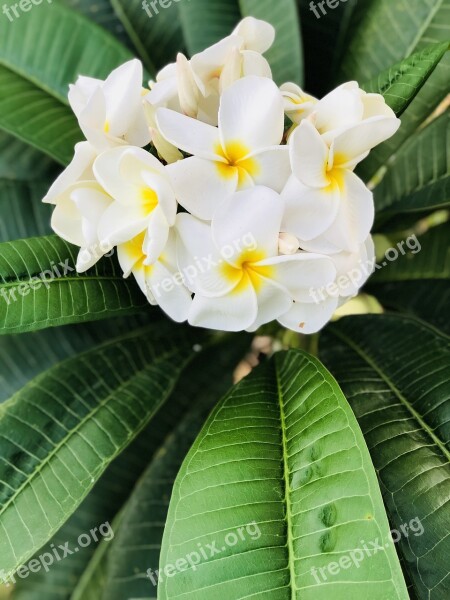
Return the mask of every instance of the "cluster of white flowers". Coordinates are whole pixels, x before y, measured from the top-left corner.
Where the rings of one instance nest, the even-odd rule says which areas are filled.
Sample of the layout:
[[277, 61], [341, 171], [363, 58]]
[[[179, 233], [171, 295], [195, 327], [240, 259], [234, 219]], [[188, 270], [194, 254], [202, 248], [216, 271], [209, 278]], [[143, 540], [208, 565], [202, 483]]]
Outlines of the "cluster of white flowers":
[[229, 37], [189, 59], [181, 54], [143, 90], [143, 66], [137, 59], [120, 66], [104, 81], [81, 76], [70, 89], [69, 101], [87, 141], [77, 144], [73, 161], [54, 183], [44, 200], [55, 205], [51, 226], [59, 236], [81, 248], [76, 269], [82, 273], [115, 247], [125, 278], [133, 274], [151, 304], [158, 304], [175, 321], [224, 331], [253, 330], [274, 320], [295, 331], [311, 334], [324, 326], [337, 308], [357, 292], [365, 279], [337, 294], [321, 295], [319, 303], [314, 290], [327, 289], [360, 261], [368, 262], [374, 253], [370, 232], [374, 217], [373, 194], [354, 173], [355, 166], [366, 157], [371, 149], [397, 132], [399, 121], [380, 95], [364, 93], [355, 82], [346, 83], [319, 100], [304, 93], [296, 84], [288, 83], [278, 88], [273, 81], [270, 67], [263, 55], [274, 43], [275, 31], [269, 23], [246, 17]]

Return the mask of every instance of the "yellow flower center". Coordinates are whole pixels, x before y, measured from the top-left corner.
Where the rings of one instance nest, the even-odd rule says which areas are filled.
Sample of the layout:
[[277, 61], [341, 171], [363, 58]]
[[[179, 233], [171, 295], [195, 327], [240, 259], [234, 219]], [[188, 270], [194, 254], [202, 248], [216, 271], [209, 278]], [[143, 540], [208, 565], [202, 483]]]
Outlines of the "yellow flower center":
[[219, 173], [224, 179], [234, 177], [237, 171], [238, 177], [238, 184], [239, 188], [245, 185], [248, 176], [253, 177], [259, 174], [260, 167], [256, 159], [252, 158], [247, 158], [250, 153], [250, 149], [246, 145], [239, 141], [233, 141], [226, 144], [224, 149], [219, 142], [215, 148], [215, 153], [227, 162], [216, 162]]
[[147, 187], [142, 187], [140, 191], [142, 206], [143, 210], [146, 215], [150, 214], [158, 205], [158, 196], [156, 192], [152, 189]]
[[222, 267], [222, 274], [227, 280], [236, 284], [232, 293], [237, 294], [241, 293], [251, 285], [258, 292], [264, 284], [264, 278], [269, 279], [273, 277], [274, 269], [272, 266], [261, 266], [257, 264], [266, 258], [265, 252], [258, 250], [244, 251], [236, 262], [237, 267], [225, 262]]

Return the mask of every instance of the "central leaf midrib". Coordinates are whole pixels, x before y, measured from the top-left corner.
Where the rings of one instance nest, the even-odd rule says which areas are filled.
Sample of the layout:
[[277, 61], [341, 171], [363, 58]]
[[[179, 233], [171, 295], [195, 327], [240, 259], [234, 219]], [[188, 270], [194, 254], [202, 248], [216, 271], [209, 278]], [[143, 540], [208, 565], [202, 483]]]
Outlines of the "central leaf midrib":
[[333, 329], [332, 334], [339, 338], [357, 353], [380, 377], [388, 386], [419, 425], [429, 436], [447, 459], [450, 463], [450, 453], [446, 448], [444, 444], [436, 435], [424, 420], [420, 414], [414, 409], [407, 399], [402, 393], [377, 364], [363, 349], [341, 332]]
[[286, 516], [287, 526], [287, 544], [289, 557], [288, 558], [288, 567], [290, 572], [291, 592], [291, 599], [296, 600], [295, 569], [294, 559], [295, 555], [293, 541], [293, 518], [291, 510], [290, 497], [290, 489], [289, 476], [290, 474], [288, 462], [288, 452], [286, 434], [286, 423], [283, 399], [283, 394], [277, 365], [274, 360], [274, 370], [277, 383], [278, 397], [280, 413], [282, 445], [283, 465], [283, 475], [285, 491]]

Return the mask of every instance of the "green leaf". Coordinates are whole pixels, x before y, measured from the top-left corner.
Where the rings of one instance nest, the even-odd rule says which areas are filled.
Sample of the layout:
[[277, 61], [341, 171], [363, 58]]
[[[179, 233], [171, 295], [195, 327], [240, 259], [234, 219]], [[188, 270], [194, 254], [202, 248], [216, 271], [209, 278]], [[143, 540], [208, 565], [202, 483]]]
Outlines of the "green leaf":
[[55, 98], [7, 68], [0, 66], [0, 128], [12, 135], [42, 151], [64, 165], [68, 164], [72, 158], [74, 145], [82, 139], [82, 135], [75, 117], [70, 109]]
[[[115, 536], [103, 561], [96, 555], [89, 569], [78, 586], [72, 600], [84, 600], [92, 586], [93, 579], [98, 579], [97, 565], [107, 563], [103, 571], [102, 592], [97, 595], [96, 600], [122, 600], [126, 598], [156, 598], [156, 588], [146, 574], [151, 567], [155, 573], [158, 569], [160, 549], [168, 507], [174, 481], [184, 458], [213, 406], [224, 393], [231, 387], [233, 370], [248, 348], [249, 340], [246, 335], [226, 337], [199, 354], [179, 381], [168, 404], [172, 407], [172, 400], [190, 407], [188, 413], [182, 420], [171, 418], [171, 424], [178, 424], [153, 459], [123, 510], [113, 524]], [[106, 549], [99, 547], [98, 554], [103, 555]], [[207, 359], [208, 369], [204, 370]]]
[[368, 292], [372, 294], [387, 308], [416, 315], [450, 335], [450, 325], [448, 317], [448, 308], [450, 301], [450, 251], [448, 243], [450, 236], [450, 223], [446, 223], [440, 226], [435, 227], [419, 238], [417, 244], [412, 237], [410, 243], [416, 250], [414, 254], [410, 253], [394, 262], [390, 262], [373, 276], [367, 288]]
[[108, 0], [56, 0], [61, 3], [81, 13], [89, 19], [105, 29], [126, 46], [132, 48], [131, 41], [125, 31], [125, 29], [115, 13], [110, 1]]
[[167, 325], [156, 328], [152, 325], [106, 343], [102, 346], [58, 365], [37, 377], [0, 407], [0, 441], [2, 461], [0, 465], [0, 527], [3, 533], [0, 539], [3, 572], [10, 574], [42, 547], [78, 507], [108, 466], [145, 427], [167, 399], [181, 373], [193, 356], [192, 348], [202, 337], [200, 333]]
[[41, 238], [33, 238], [0, 244], [0, 334], [20, 333], [59, 325], [89, 321], [139, 312], [149, 305], [133, 278], [124, 281], [122, 271], [115, 260], [102, 258], [94, 268], [83, 274], [76, 274], [75, 267], [77, 249], [55, 235]]
[[393, 109], [397, 116], [400, 116], [407, 108], [424, 85], [439, 63], [449, 47], [448, 41], [431, 45], [396, 64], [380, 74], [369, 82], [362, 86], [365, 91], [369, 93], [378, 93], [383, 95], [388, 105]]
[[148, 13], [143, 9], [143, 0], [110, 0], [116, 13], [122, 22], [148, 70], [153, 75], [160, 69], [175, 60], [178, 52], [183, 52], [184, 50], [178, 4], [174, 1], [166, 9], [160, 4], [156, 4], [154, 9], [148, 1], [147, 6]]
[[0, 243], [28, 237], [47, 235], [51, 233], [50, 222], [52, 207], [41, 202], [49, 186], [48, 182], [44, 181], [16, 182], [0, 178]]
[[[231, 390], [210, 417], [186, 459], [176, 481], [163, 540], [160, 565], [162, 577], [158, 592], [159, 600], [183, 595], [186, 599], [231, 600], [254, 596], [273, 600], [369, 597], [373, 600], [407, 598], [406, 589], [393, 545], [389, 543], [389, 529], [376, 478], [364, 440], [345, 398], [334, 380], [318, 361], [300, 351], [277, 354]], [[388, 545], [362, 562], [358, 568], [351, 564], [350, 553], [361, 547], [362, 540], [377, 540]], [[193, 567], [171, 566], [188, 557]], [[344, 556], [348, 558], [347, 568], [340, 568], [336, 562]], [[211, 545], [219, 552], [213, 556], [208, 553]], [[326, 585], [321, 577], [320, 568], [325, 569]], [[335, 576], [326, 570], [331, 563]]]
[[[405, 226], [405, 218], [412, 219], [416, 222], [428, 213], [450, 207], [450, 112], [446, 112], [433, 121], [425, 128], [420, 130], [404, 144], [389, 166], [386, 174], [375, 190], [375, 201], [377, 212], [377, 228], [386, 231], [391, 230], [396, 227]], [[394, 222], [391, 226], [390, 221], [394, 216]]]
[[182, 0], [179, 5], [179, 10], [182, 28], [188, 52], [192, 55], [201, 51], [219, 41], [223, 38], [231, 34], [241, 17], [238, 2], [238, 0]]
[[291, 81], [303, 85], [303, 57], [300, 26], [296, 0], [283, 0], [282, 11], [280, 5], [270, 0], [238, 0], [243, 16], [252, 16], [269, 22], [275, 27], [277, 36], [274, 45], [265, 55], [271, 66], [275, 82], [280, 85], [286, 82]]
[[445, 600], [448, 596], [450, 541], [448, 534], [450, 483], [449, 447], [450, 435], [448, 382], [450, 377], [450, 338], [422, 322], [406, 316], [380, 315], [355, 317], [342, 320], [327, 329], [321, 339], [321, 354], [324, 361], [334, 374], [350, 402], [365, 436], [378, 474], [391, 522], [401, 537], [398, 546], [409, 574], [414, 583], [417, 596], [420, 600]]
[[92, 77], [105, 78], [111, 70], [133, 57], [132, 53], [118, 42], [113, 36], [82, 15], [58, 3], [49, 4], [45, 2], [30, 15], [14, 20], [13, 24], [5, 17], [0, 20], [0, 64], [32, 83], [39, 89], [67, 104], [68, 85], [76, 80], [79, 75], [88, 75]]
[[[348, 48], [341, 66], [339, 77], [341, 81], [355, 79], [360, 82], [368, 81], [384, 70], [413, 53], [417, 49], [420, 42], [428, 37], [430, 27], [440, 20], [445, 23], [446, 13], [446, 0], [410, 0], [406, 6], [403, 2], [393, 2], [389, 0], [375, 0], [362, 4], [364, 15], [357, 28], [353, 29]], [[435, 41], [431, 39], [427, 43]]]
[[153, 322], [157, 323], [163, 317], [156, 310], [148, 314], [130, 317], [105, 320], [101, 322], [87, 323], [70, 326], [60, 327], [17, 335], [0, 336], [0, 363], [4, 367], [0, 375], [0, 403], [7, 399], [24, 386], [32, 379], [55, 364], [87, 350], [108, 340]]
[[0, 130], [0, 178], [16, 181], [34, 181], [40, 179], [44, 179], [50, 175], [56, 175], [58, 166], [56, 163], [43, 153], [24, 143], [20, 140]]

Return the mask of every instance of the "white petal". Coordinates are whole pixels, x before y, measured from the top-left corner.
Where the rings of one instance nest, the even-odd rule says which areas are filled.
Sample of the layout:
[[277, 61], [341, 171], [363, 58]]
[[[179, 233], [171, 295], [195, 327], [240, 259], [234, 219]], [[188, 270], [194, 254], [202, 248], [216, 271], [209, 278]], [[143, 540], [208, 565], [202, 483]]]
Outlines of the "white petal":
[[333, 144], [334, 164], [344, 168], [354, 167], [359, 162], [365, 158], [371, 149], [393, 136], [397, 131], [401, 123], [399, 119], [382, 117], [373, 117], [343, 132], [337, 136]]
[[261, 254], [261, 259], [278, 255], [278, 241], [281, 222], [284, 209], [284, 202], [278, 194], [266, 187], [258, 186], [245, 191], [238, 192], [227, 199], [218, 207], [212, 222], [212, 233], [216, 246], [223, 257], [231, 264], [239, 266], [242, 255], [254, 252]]
[[162, 262], [158, 262], [149, 269], [147, 277], [147, 282], [154, 297], [158, 304], [170, 318], [179, 323], [183, 322], [187, 320], [192, 303], [191, 295], [178, 277], [176, 277]]
[[334, 221], [337, 215], [341, 194], [338, 186], [333, 184], [327, 188], [317, 189], [303, 185], [295, 176], [291, 176], [281, 195], [285, 202], [286, 208], [282, 223], [282, 231], [295, 234], [299, 238], [303, 240], [310, 240], [324, 233]]
[[272, 267], [272, 273], [271, 278], [286, 289], [291, 294], [295, 300], [307, 299], [311, 288], [315, 289], [325, 287], [334, 281], [336, 274], [336, 268], [331, 259], [327, 257], [303, 252], [290, 256], [280, 256], [265, 260], [257, 264], [257, 266], [268, 266]]
[[245, 43], [245, 48], [262, 54], [268, 50], [273, 44], [275, 40], [275, 29], [270, 23], [251, 17], [245, 17], [238, 25], [232, 34], [242, 37]]
[[250, 50], [245, 50], [241, 52], [242, 68], [242, 77], [255, 76], [272, 79], [272, 71], [268, 62], [261, 54]]
[[215, 211], [221, 202], [237, 189], [238, 181], [238, 174], [236, 169], [224, 168], [219, 168], [218, 163], [194, 157], [190, 157], [167, 166], [167, 170], [178, 202], [193, 215], [204, 220], [211, 220]]
[[250, 171], [253, 180], [256, 185], [263, 185], [269, 187], [279, 193], [281, 193], [287, 182], [291, 174], [291, 170], [289, 150], [288, 146], [279, 146], [253, 154], [249, 158], [254, 160], [256, 164], [254, 171]]
[[248, 148], [248, 154], [280, 144], [284, 133], [284, 107], [282, 95], [274, 82], [266, 78], [250, 76], [236, 82], [223, 93], [219, 113], [219, 127], [222, 145], [225, 150], [227, 145], [239, 142]]
[[344, 186], [341, 190], [342, 194], [338, 213], [336, 218], [332, 225], [324, 234], [324, 238], [341, 250], [353, 252], [357, 252], [359, 245], [363, 243], [367, 238], [373, 225], [374, 219], [374, 208], [373, 195], [361, 180], [352, 172], [346, 171], [344, 177]]
[[220, 78], [220, 91], [221, 93], [226, 89], [232, 85], [236, 81], [241, 78], [242, 70], [242, 56], [241, 52], [239, 48], [235, 47], [230, 52], [227, 58], [221, 73]]
[[305, 185], [315, 188], [323, 188], [329, 186], [329, 181], [326, 172], [329, 150], [316, 128], [307, 120], [303, 120], [291, 136], [289, 145], [292, 170], [297, 179]]
[[223, 331], [231, 331], [235, 332], [247, 329], [254, 323], [257, 317], [258, 308], [256, 295], [253, 286], [249, 285], [244, 287], [238, 292], [234, 291], [228, 295], [218, 298], [206, 298], [198, 294], [195, 297], [189, 313], [189, 324], [196, 326]]
[[99, 238], [103, 244], [112, 246], [118, 244], [126, 243], [145, 230], [148, 225], [149, 217], [142, 215], [142, 211], [138, 208], [127, 207], [117, 202], [113, 202], [105, 212], [100, 220], [98, 232]]
[[144, 263], [147, 265], [151, 265], [158, 260], [166, 245], [169, 237], [169, 224], [162, 209], [158, 206], [151, 214], [149, 220], [147, 233], [144, 245], [145, 254], [148, 256]]
[[381, 94], [363, 93], [362, 98], [364, 107], [364, 111], [363, 120], [378, 116], [382, 116], [390, 118], [396, 118], [394, 111], [388, 106], [384, 98]]
[[244, 41], [241, 37], [235, 35], [231, 35], [192, 57], [191, 62], [192, 68], [203, 95], [207, 95], [207, 89], [208, 85], [211, 81], [220, 77], [221, 71], [231, 51], [235, 48], [242, 48]]
[[58, 204], [55, 208], [52, 215], [51, 224], [53, 231], [60, 237], [72, 244], [74, 244], [80, 247], [84, 246], [85, 240], [82, 228], [82, 220], [78, 210], [68, 194]]
[[211, 160], [224, 161], [217, 153], [217, 149], [220, 148], [219, 131], [214, 127], [186, 116], [164, 108], [157, 109], [156, 118], [159, 130], [166, 140], [178, 148], [192, 155]]
[[358, 86], [356, 82], [350, 82], [340, 86], [321, 99], [315, 108], [315, 124], [319, 132], [322, 134], [343, 128], [352, 126], [360, 122], [363, 117], [364, 108]]
[[86, 181], [95, 179], [92, 168], [94, 160], [97, 156], [97, 151], [87, 142], [76, 143], [74, 157], [68, 166], [55, 181], [50, 188], [42, 202], [55, 204], [58, 197], [66, 191], [68, 187], [80, 180]]
[[253, 324], [246, 330], [251, 331], [255, 331], [264, 324], [272, 322], [289, 310], [293, 303], [292, 297], [280, 286], [266, 279], [257, 293], [258, 312], [257, 317]]
[[190, 63], [184, 55], [180, 53], [177, 57], [177, 76], [178, 90], [181, 112], [193, 118], [197, 117], [199, 98], [200, 93], [194, 77]]
[[223, 268], [225, 262], [221, 257], [213, 242], [211, 230], [211, 226], [187, 214], [178, 214], [176, 227], [179, 239], [177, 248], [178, 260], [178, 266], [189, 288], [193, 291], [198, 292], [207, 297], [215, 297], [227, 294], [238, 284], [242, 276], [240, 272], [233, 273], [233, 269], [229, 269], [225, 272]]
[[284, 315], [278, 319], [281, 325], [299, 333], [308, 334], [315, 333], [323, 328], [330, 320], [338, 305], [338, 298], [329, 298], [320, 304], [312, 303], [295, 303], [293, 307]]

